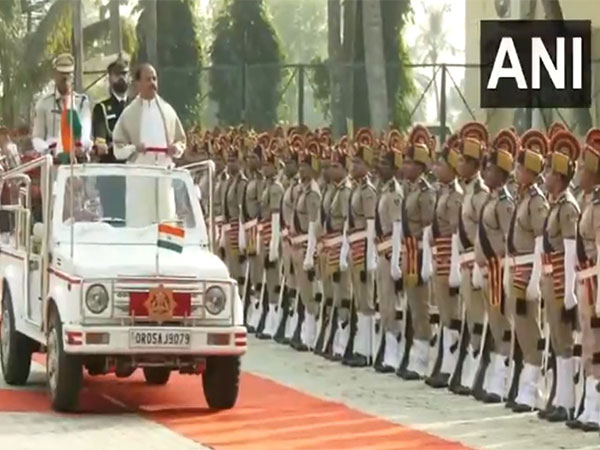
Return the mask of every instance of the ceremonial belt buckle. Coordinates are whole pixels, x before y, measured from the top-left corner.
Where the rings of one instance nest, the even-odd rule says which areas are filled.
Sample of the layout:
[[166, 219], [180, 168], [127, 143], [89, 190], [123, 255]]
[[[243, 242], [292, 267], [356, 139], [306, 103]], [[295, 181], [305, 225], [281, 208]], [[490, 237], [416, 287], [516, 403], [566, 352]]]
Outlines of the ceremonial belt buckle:
[[220, 215], [215, 217], [215, 221], [217, 224], [222, 223], [225, 221], [225, 220], [223, 215]]
[[378, 252], [383, 253], [393, 247], [393, 243], [392, 239], [389, 239], [385, 241], [378, 244], [377, 243], [377, 248]]
[[244, 229], [247, 231], [255, 227], [257, 227], [258, 223], [258, 221], [257, 219], [253, 219], [243, 224]]
[[551, 275], [553, 272], [553, 267], [551, 263], [545, 263], [547, 264], [543, 264], [542, 269], [543, 274], [547, 275]]
[[308, 234], [303, 234], [305, 235], [301, 235], [295, 236], [291, 238], [291, 242], [293, 245], [297, 245], [308, 241]]
[[591, 267], [588, 267], [577, 272], [577, 277], [578, 275], [579, 280], [583, 280], [591, 278], [597, 275], [597, 268], [595, 265]]
[[342, 243], [343, 243], [343, 235], [342, 235], [331, 238], [323, 240], [323, 245], [326, 249], [328, 247], [333, 247]]
[[227, 223], [223, 225], [223, 231], [226, 232], [230, 231], [232, 227], [231, 224], [232, 223]]

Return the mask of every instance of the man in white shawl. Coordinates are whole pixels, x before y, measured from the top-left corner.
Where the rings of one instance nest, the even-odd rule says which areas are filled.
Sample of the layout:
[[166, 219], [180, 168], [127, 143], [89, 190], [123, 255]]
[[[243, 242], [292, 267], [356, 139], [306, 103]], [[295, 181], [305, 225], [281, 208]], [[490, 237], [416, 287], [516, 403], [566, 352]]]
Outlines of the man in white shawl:
[[[150, 64], [141, 64], [134, 73], [134, 80], [138, 86], [139, 94], [125, 109], [116, 124], [113, 134], [114, 155], [118, 159], [125, 159], [132, 164], [169, 166], [173, 165], [173, 158], [180, 158], [186, 148], [186, 136], [181, 123], [174, 109], [157, 94], [158, 87], [156, 71]], [[152, 180], [131, 176], [127, 181], [126, 204], [126, 216], [127, 226], [144, 227], [152, 223], [176, 220], [174, 190], [170, 180], [165, 179], [157, 184]]]

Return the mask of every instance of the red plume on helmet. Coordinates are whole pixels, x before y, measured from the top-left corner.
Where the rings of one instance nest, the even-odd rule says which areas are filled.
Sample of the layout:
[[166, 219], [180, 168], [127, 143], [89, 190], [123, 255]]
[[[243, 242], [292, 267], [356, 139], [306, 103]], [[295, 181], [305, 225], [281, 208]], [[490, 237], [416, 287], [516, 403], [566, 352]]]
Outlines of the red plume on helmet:
[[404, 138], [400, 132], [395, 129], [389, 131], [387, 138], [387, 144], [390, 149], [402, 150], [405, 145]]
[[493, 150], [505, 150], [509, 152], [514, 157], [519, 150], [520, 144], [518, 139], [516, 135], [509, 129], [503, 129], [497, 134], [492, 143]]
[[538, 153], [545, 157], [549, 152], [549, 140], [546, 135], [542, 132], [534, 129], [530, 129], [523, 134], [521, 138], [521, 145], [522, 149], [526, 150], [530, 150]]
[[568, 131], [568, 129], [563, 122], [555, 122], [553, 123], [552, 123], [548, 130], [547, 134], [549, 139], [551, 140], [554, 136], [556, 134], [561, 131]]
[[469, 122], [464, 124], [459, 133], [459, 137], [461, 141], [469, 137], [478, 140], [485, 147], [487, 147], [489, 143], [489, 134], [484, 124], [477, 122]]
[[559, 131], [554, 134], [550, 141], [550, 152], [560, 152], [568, 155], [571, 161], [576, 161], [579, 157], [581, 151], [581, 147], [579, 142], [575, 136], [569, 131], [563, 130], [564, 131]]
[[586, 135], [585, 139], [585, 143], [586, 147], [590, 147], [596, 150], [596, 151], [600, 151], [600, 129], [596, 128], [591, 128]]
[[370, 129], [366, 128], [362, 128], [357, 131], [355, 137], [355, 144], [362, 146], [372, 148], [374, 144], [374, 138], [372, 133]]
[[418, 143], [426, 144], [431, 150], [431, 143], [432, 137], [428, 129], [424, 125], [420, 124], [416, 124], [412, 129], [409, 135], [408, 140], [409, 144], [412, 146]]

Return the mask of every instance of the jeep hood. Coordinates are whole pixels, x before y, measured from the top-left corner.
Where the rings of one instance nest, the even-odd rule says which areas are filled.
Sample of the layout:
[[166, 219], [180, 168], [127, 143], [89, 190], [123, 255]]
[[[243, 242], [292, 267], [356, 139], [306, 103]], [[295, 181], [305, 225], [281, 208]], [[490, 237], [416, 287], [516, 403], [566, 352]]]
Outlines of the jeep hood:
[[[72, 261], [69, 245], [62, 245], [54, 250], [51, 266], [72, 275], [84, 278], [113, 278], [123, 276], [191, 276], [204, 279], [229, 281], [228, 269], [221, 259], [201, 246], [186, 245], [181, 253], [163, 249], [158, 249], [156, 245], [149, 244], [123, 245], [76, 244]], [[158, 272], [156, 270], [156, 256], [158, 251]]]

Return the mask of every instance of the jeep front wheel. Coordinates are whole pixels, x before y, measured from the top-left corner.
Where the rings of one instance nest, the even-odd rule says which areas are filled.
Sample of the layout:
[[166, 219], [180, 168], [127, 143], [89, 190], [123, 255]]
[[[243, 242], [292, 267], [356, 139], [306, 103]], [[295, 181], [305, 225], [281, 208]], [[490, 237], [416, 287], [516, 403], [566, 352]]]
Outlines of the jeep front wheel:
[[5, 285], [3, 289], [2, 308], [2, 312], [0, 324], [0, 358], [4, 380], [8, 385], [24, 385], [29, 377], [31, 365], [32, 346], [29, 338], [17, 331], [10, 292]]
[[143, 371], [146, 382], [151, 385], [166, 385], [169, 381], [171, 370], [170, 368], [160, 367], [144, 367]]
[[51, 315], [47, 338], [47, 362], [46, 366], [48, 385], [51, 401], [52, 408], [57, 411], [62, 412], [74, 411], [78, 405], [79, 395], [82, 384], [82, 364], [81, 360], [78, 356], [66, 354], [64, 350], [62, 324], [58, 314], [55, 310]]
[[202, 376], [204, 395], [210, 409], [229, 409], [233, 407], [237, 400], [239, 389], [240, 367], [240, 357], [236, 356], [209, 356], [206, 362], [206, 369]]

